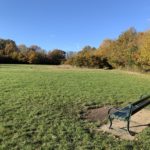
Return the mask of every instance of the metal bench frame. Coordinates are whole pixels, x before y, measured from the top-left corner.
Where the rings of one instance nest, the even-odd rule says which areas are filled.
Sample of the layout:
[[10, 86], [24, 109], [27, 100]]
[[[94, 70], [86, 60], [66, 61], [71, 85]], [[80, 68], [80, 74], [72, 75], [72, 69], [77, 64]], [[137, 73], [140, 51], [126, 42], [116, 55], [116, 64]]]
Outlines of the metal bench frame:
[[[110, 122], [109, 130], [110, 128], [111, 130], [112, 124], [113, 119], [117, 119], [127, 121], [127, 130], [130, 135], [131, 133], [129, 129], [130, 125], [130, 119], [132, 115], [133, 115], [145, 107], [150, 104], [150, 95], [147, 96], [143, 96], [145, 97], [141, 96], [140, 98], [141, 99], [133, 103], [128, 105], [128, 106], [121, 109], [116, 108], [115, 107], [115, 111], [113, 112], [111, 112], [114, 108], [110, 108], [108, 111], [108, 118]], [[123, 116], [122, 116], [118, 114], [122, 114], [121, 113], [125, 115]]]

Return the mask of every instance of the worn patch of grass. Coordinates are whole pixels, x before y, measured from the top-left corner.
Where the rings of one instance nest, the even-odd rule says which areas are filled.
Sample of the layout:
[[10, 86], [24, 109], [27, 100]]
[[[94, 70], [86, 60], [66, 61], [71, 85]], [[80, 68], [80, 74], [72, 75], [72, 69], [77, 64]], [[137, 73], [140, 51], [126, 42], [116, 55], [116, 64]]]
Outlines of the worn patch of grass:
[[150, 77], [146, 75], [141, 77], [140, 75], [124, 73], [119, 71], [108, 71], [92, 69], [63, 68], [59, 67], [31, 65], [0, 65], [0, 149], [43, 149], [58, 149], [62, 150], [73, 149], [146, 149], [150, 148], [150, 129], [147, 129], [139, 135], [137, 141], [125, 141], [116, 139], [110, 135], [101, 133], [96, 133], [90, 129], [94, 128], [98, 124], [79, 120], [79, 112], [87, 105], [104, 105], [108, 103], [113, 105], [119, 102], [123, 102], [123, 106], [130, 102], [136, 101], [139, 96], [143, 94], [149, 94], [150, 90]]

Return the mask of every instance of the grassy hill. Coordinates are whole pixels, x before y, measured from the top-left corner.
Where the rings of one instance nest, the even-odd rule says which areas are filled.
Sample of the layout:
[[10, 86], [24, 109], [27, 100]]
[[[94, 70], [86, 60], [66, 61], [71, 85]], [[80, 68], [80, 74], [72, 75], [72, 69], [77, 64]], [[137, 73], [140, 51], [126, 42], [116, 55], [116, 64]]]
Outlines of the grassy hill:
[[150, 75], [139, 74], [114, 70], [111, 71], [94, 69], [81, 69], [65, 67], [34, 65], [0, 65], [0, 149], [34, 149], [58, 149], [62, 150], [73, 149], [98, 149], [135, 149], [148, 149], [150, 146], [150, 129], [146, 129], [143, 133], [139, 134], [137, 141], [127, 141], [116, 139], [112, 136], [107, 134], [91, 132], [88, 128], [95, 128], [98, 123], [87, 122], [79, 119], [79, 113], [85, 106], [94, 104], [101, 105], [110, 104], [114, 105], [118, 102], [122, 102], [122, 105], [126, 105], [129, 102], [135, 101], [141, 94], [150, 94]]

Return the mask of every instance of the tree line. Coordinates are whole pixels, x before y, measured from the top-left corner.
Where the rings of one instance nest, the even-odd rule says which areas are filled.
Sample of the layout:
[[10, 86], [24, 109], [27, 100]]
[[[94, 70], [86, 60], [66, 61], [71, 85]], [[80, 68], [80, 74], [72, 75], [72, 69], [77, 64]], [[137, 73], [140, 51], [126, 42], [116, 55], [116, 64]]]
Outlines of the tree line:
[[114, 40], [110, 39], [105, 39], [102, 43], [98, 48], [95, 48], [88, 46], [84, 48], [79, 52], [66, 61], [69, 65], [70, 64], [78, 66], [83, 66], [90, 67], [103, 68], [107, 67], [108, 68], [122, 68], [135, 69], [147, 71], [150, 71], [150, 31], [141, 32], [137, 32], [134, 28], [129, 28], [129, 29], [119, 35], [117, 39]]
[[38, 46], [37, 45], [33, 45], [29, 47], [28, 47], [24, 45], [19, 45], [17, 46], [15, 42], [12, 40], [8, 40], [0, 39], [0, 63], [12, 63], [29, 64], [45, 64], [58, 65], [62, 63], [66, 60], [66, 52], [62, 50], [58, 49], [53, 49], [55, 50], [49, 51], [47, 52]]
[[28, 47], [24, 45], [16, 45], [16, 43], [12, 40], [8, 40], [0, 39], [0, 63], [14, 63], [37, 64], [51, 64], [56, 65], [63, 64], [63, 63], [81, 67], [100, 68], [109, 68], [109, 69], [122, 67], [120, 68], [131, 68], [131, 69], [135, 68], [147, 71], [150, 70], [150, 31], [141, 32], [137, 32], [134, 28], [129, 28], [129, 29], [123, 32], [119, 35], [117, 39], [105, 39], [99, 47], [97, 48], [89, 46], [85, 46], [83, 49], [78, 52], [65, 52], [64, 50], [56, 49], [47, 52], [38, 46], [37, 45], [33, 45], [29, 47]]

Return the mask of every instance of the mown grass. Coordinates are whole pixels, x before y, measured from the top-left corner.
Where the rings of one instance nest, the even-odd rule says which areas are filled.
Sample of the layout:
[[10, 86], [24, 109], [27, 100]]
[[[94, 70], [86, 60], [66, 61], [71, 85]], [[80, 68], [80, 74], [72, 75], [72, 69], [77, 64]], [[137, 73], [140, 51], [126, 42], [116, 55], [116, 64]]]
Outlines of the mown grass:
[[71, 150], [75, 149], [79, 150], [90, 149], [133, 149], [149, 149], [150, 145], [150, 129], [146, 129], [145, 131], [138, 135], [138, 139], [135, 141], [126, 141], [117, 139], [110, 135], [102, 133], [97, 133], [89, 129], [95, 128], [99, 124], [80, 120], [79, 115], [80, 111], [87, 105], [98, 104], [96, 105], [115, 104], [122, 101], [124, 106], [129, 102], [135, 101], [140, 95], [150, 93], [150, 75], [130, 74], [119, 71], [110, 71], [86, 69], [71, 69], [46, 66], [24, 65], [0, 65], [0, 149], [25, 149], [29, 150], [42, 149], [50, 149]]

